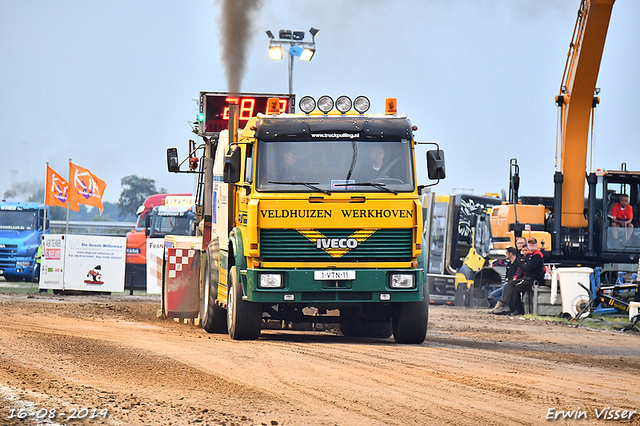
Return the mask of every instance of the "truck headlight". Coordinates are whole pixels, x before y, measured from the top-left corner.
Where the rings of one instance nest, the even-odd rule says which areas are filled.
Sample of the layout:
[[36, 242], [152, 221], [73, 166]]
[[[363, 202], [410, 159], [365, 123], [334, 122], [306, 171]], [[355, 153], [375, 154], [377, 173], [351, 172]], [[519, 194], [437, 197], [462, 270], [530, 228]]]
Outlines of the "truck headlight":
[[354, 107], [356, 111], [360, 114], [363, 114], [370, 109], [370, 102], [368, 98], [364, 96], [359, 96], [355, 98], [354, 103]]
[[284, 282], [282, 274], [276, 273], [261, 273], [258, 277], [258, 288], [282, 288]]
[[347, 96], [345, 95], [341, 95], [343, 96], [338, 97], [335, 104], [337, 109], [340, 113], [344, 114], [349, 111], [352, 107], [352, 103], [351, 99]]
[[334, 105], [334, 101], [331, 97], [327, 95], [323, 95], [318, 99], [317, 106], [319, 110], [325, 114], [326, 114], [333, 109]]
[[299, 107], [304, 114], [309, 114], [314, 110], [316, 105], [316, 101], [310, 96], [305, 96], [300, 99], [299, 103]]
[[391, 273], [389, 284], [390, 288], [401, 289], [408, 289], [415, 288], [415, 274], [409, 273]]
[[30, 265], [30, 261], [17, 261], [16, 263], [16, 267], [19, 268], [28, 268]]

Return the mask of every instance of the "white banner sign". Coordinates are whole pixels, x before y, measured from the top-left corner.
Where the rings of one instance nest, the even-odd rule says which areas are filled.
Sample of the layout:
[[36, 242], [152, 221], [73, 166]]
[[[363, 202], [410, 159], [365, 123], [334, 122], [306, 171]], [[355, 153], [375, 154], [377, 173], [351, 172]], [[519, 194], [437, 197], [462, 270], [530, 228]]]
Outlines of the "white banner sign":
[[64, 273], [63, 269], [64, 265], [65, 244], [63, 235], [57, 235], [45, 234], [41, 259], [41, 268], [39, 284], [39, 289], [48, 289], [63, 290]]
[[[83, 235], [46, 235], [45, 240], [40, 287], [44, 289], [53, 289], [108, 292], [124, 292], [124, 279], [126, 248], [126, 237], [91, 236]], [[60, 260], [58, 256], [57, 247], [50, 247], [53, 251], [47, 254], [47, 242], [50, 238], [53, 243], [60, 239], [61, 243]]]
[[161, 294], [162, 284], [164, 244], [164, 239], [160, 238], [147, 238], [146, 257], [147, 289], [147, 294]]

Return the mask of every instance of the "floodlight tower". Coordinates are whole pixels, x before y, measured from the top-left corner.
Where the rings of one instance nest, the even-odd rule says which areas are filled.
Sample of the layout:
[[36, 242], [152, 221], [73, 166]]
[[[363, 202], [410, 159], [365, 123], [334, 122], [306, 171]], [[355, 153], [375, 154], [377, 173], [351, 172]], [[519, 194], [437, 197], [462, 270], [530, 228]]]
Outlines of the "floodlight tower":
[[289, 60], [288, 64], [289, 94], [293, 94], [293, 78], [294, 56], [298, 56], [300, 60], [307, 61], [311, 60], [315, 52], [315, 36], [318, 34], [319, 30], [312, 27], [309, 31], [312, 37], [312, 42], [304, 42], [305, 32], [301, 31], [280, 30], [278, 40], [276, 40], [272, 32], [268, 29], [266, 33], [270, 39], [269, 52], [271, 58], [275, 60], [279, 60], [283, 58], [283, 46], [288, 46], [288, 54]]

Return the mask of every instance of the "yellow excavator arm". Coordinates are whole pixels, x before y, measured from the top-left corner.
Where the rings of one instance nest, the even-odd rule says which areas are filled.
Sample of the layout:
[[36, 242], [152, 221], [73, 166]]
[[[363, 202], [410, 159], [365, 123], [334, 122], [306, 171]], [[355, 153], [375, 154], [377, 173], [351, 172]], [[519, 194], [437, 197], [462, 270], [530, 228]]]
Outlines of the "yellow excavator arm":
[[587, 154], [591, 113], [597, 101], [594, 96], [599, 69], [614, 0], [583, 0], [580, 7], [568, 55], [559, 95], [555, 100], [560, 108], [561, 147], [560, 170], [563, 174], [562, 195], [562, 226], [570, 228], [578, 228], [587, 226], [587, 221], [584, 216], [584, 202]]

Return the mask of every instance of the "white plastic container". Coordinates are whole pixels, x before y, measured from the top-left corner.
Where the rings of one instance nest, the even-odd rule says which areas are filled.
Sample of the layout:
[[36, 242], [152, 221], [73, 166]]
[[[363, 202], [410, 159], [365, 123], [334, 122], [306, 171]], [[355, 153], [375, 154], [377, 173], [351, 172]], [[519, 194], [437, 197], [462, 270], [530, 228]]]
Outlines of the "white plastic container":
[[629, 304], [629, 318], [630, 322], [636, 315], [638, 315], [640, 307], [640, 302], [631, 301]]
[[[590, 275], [593, 271], [593, 268], [581, 267], [576, 267], [572, 268], [556, 268], [552, 280], [552, 289], [551, 300], [555, 300], [555, 295], [557, 291], [557, 286], [559, 281], [562, 304], [562, 315], [569, 316], [574, 319], [578, 314], [589, 302], [589, 294], [586, 289], [578, 285], [581, 284], [588, 289], [590, 286]], [[583, 316], [589, 315], [587, 311]]]

